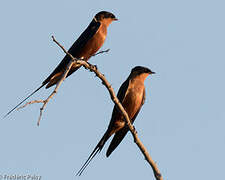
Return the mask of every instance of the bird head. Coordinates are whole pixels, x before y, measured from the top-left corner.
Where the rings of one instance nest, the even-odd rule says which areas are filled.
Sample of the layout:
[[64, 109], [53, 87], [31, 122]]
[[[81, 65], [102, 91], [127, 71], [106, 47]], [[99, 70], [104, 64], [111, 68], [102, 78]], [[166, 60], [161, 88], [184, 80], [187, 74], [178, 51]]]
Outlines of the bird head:
[[115, 16], [115, 15], [109, 12], [105, 11], [100, 11], [102, 12], [97, 13], [94, 18], [95, 21], [103, 23], [107, 25], [107, 26], [113, 22], [113, 21], [117, 21], [118, 20]]
[[151, 74], [155, 74], [155, 72], [151, 71], [149, 68], [141, 66], [137, 66], [135, 67], [131, 70], [131, 72], [130, 77], [132, 78], [136, 77], [140, 77], [144, 79], [149, 75]]

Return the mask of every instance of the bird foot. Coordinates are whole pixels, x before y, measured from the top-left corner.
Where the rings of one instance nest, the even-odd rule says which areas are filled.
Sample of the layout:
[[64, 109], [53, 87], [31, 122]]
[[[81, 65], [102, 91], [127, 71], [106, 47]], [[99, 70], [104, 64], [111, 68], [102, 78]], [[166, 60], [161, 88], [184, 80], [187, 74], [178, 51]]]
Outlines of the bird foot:
[[88, 63], [90, 67], [91, 70], [98, 70], [97, 65], [93, 65], [89, 63]]

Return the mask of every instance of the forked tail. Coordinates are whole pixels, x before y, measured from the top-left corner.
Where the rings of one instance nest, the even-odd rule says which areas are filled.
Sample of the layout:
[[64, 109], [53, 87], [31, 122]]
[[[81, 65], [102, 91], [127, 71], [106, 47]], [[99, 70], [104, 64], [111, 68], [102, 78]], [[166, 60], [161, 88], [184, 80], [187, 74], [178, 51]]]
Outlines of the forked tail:
[[18, 104], [6, 114], [3, 118], [7, 117], [10, 113], [11, 113], [17, 108], [25, 101], [29, 98], [39, 90], [46, 84], [43, 84], [33, 92], [22, 101]]
[[97, 153], [101, 151], [105, 143], [108, 139], [109, 137], [108, 138], [108, 133], [106, 132], [95, 148], [86, 161], [81, 168], [77, 173], [76, 176], [80, 175], [78, 176], [80, 176], [89, 164], [93, 158], [94, 158]]

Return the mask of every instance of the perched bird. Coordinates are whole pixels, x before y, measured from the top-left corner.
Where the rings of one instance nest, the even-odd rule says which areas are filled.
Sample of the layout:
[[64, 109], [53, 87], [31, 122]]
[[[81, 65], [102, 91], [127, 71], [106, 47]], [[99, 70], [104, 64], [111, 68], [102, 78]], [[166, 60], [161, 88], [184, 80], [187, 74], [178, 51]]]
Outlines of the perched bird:
[[[97, 13], [89, 25], [86, 29], [74, 43], [71, 47], [68, 52], [73, 55], [73, 57], [82, 59], [86, 61], [92, 56], [100, 49], [104, 42], [107, 34], [107, 28], [113, 21], [117, 21], [118, 20], [115, 16], [115, 15], [109, 12], [104, 11], [100, 11], [102, 12]], [[15, 107], [7, 113], [4, 117], [8, 115], [20, 105], [30, 97], [44, 86], [46, 85], [46, 89], [56, 84], [60, 79], [66, 68], [68, 64], [71, 59], [67, 54], [60, 63], [50, 75], [43, 81], [42, 85], [33, 92]], [[67, 77], [80, 68], [80, 65], [74, 64], [68, 73]]]
[[[153, 72], [149, 69], [145, 67], [137, 66], [133, 68], [129, 76], [126, 81], [122, 84], [118, 92], [117, 96], [119, 100], [122, 104], [129, 117], [131, 121], [131, 123], [133, 123], [137, 116], [145, 100], [145, 89], [144, 82], [146, 78], [149, 74], [153, 74], [156, 72]], [[112, 140], [106, 153], [107, 158], [110, 155], [120, 143], [123, 139], [129, 130], [124, 120], [123, 116], [115, 105], [112, 114], [111, 120], [107, 129], [105, 133], [93, 151], [84, 164], [78, 172], [77, 175], [81, 175], [84, 170], [97, 153], [101, 151], [104, 145], [109, 138], [114, 134], [115, 134]]]

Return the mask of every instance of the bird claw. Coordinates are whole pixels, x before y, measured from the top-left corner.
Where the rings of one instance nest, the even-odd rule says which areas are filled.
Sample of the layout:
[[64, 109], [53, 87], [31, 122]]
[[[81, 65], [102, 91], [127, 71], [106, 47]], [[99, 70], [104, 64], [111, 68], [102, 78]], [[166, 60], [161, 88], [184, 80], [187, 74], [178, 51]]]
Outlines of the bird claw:
[[98, 69], [97, 65], [94, 65], [94, 66], [96, 69], [97, 71]]
[[93, 65], [89, 63], [90, 68], [93, 70], [98, 70], [97, 65]]

